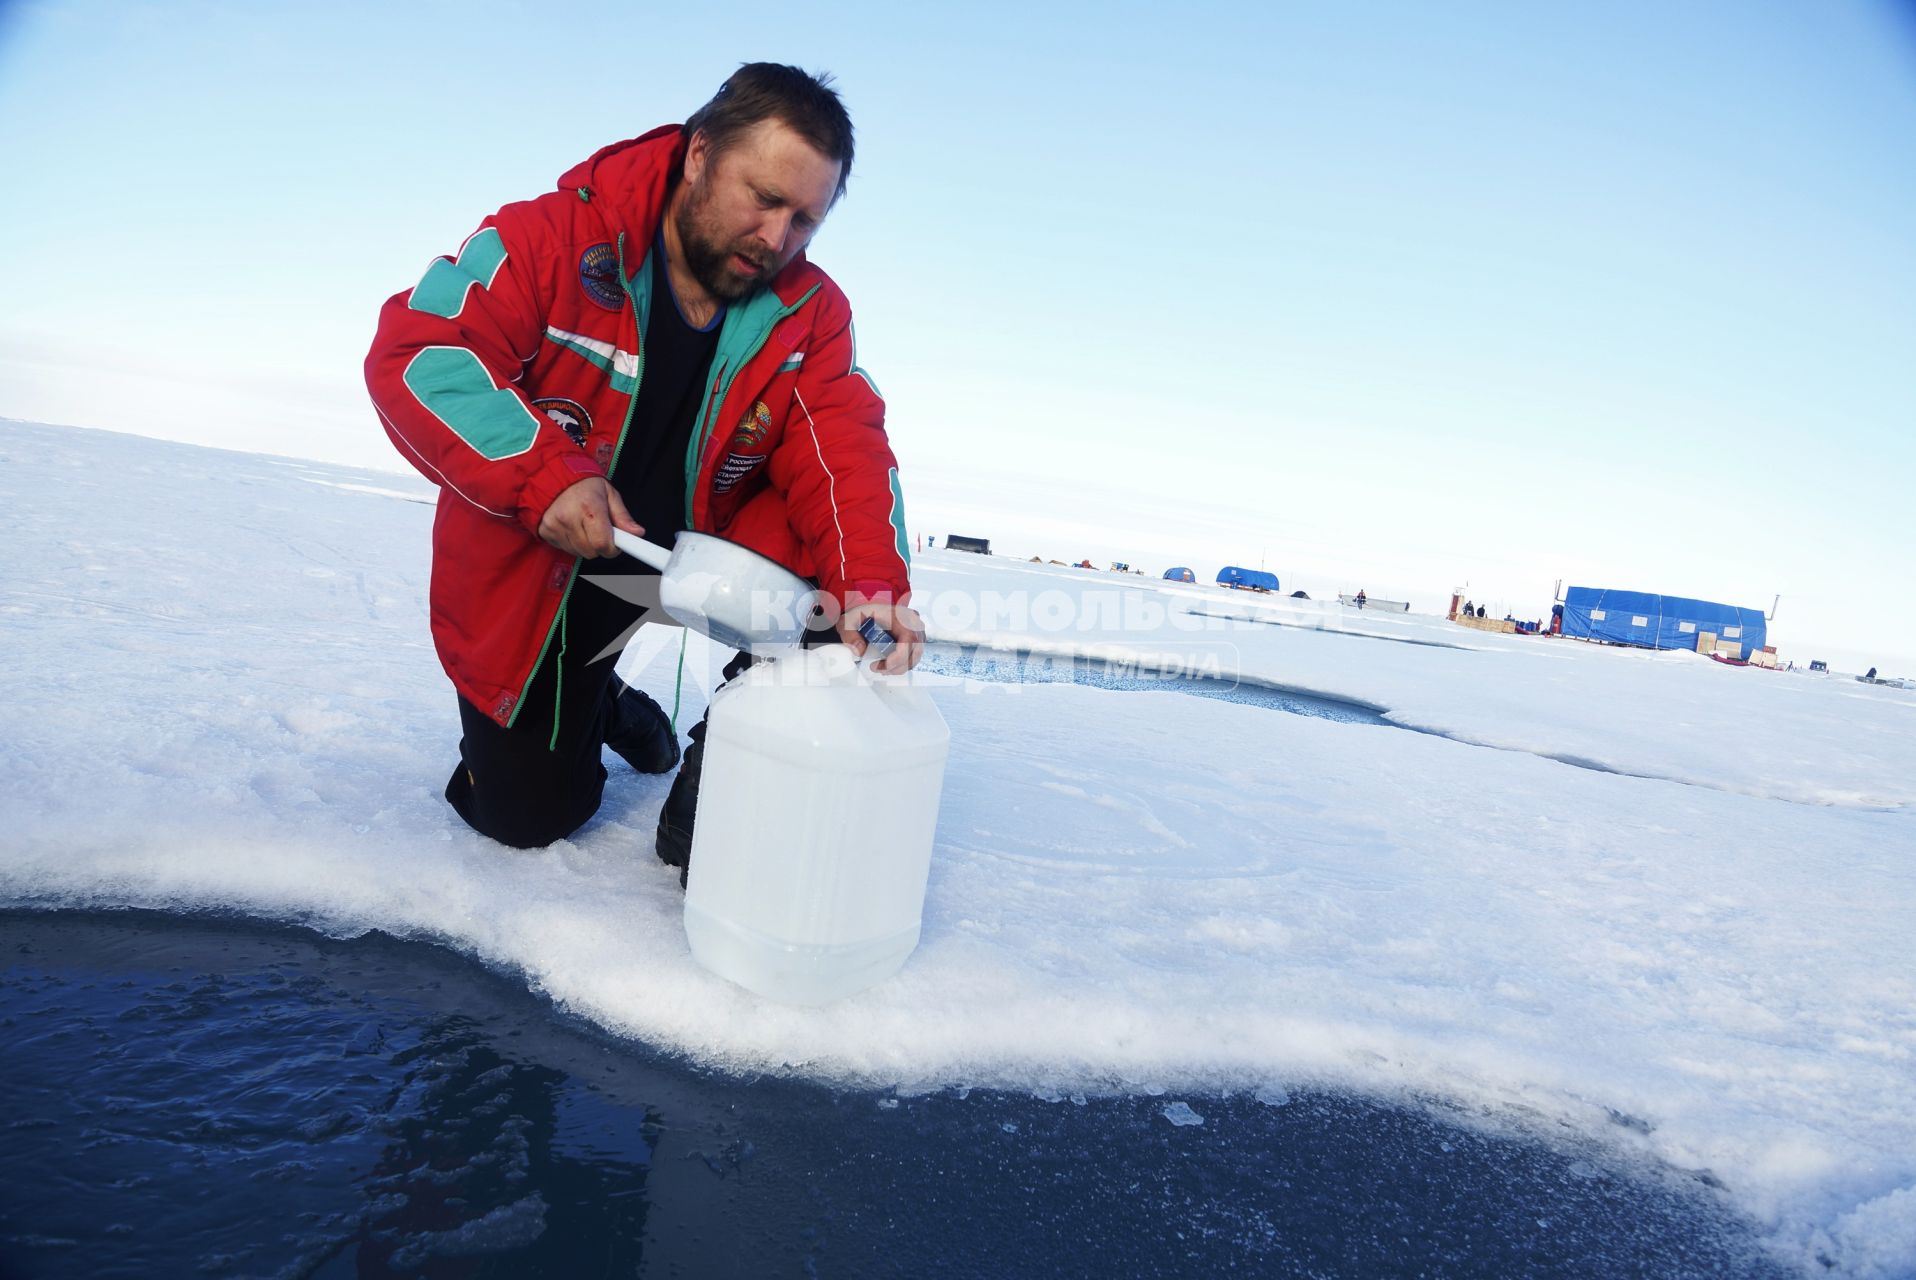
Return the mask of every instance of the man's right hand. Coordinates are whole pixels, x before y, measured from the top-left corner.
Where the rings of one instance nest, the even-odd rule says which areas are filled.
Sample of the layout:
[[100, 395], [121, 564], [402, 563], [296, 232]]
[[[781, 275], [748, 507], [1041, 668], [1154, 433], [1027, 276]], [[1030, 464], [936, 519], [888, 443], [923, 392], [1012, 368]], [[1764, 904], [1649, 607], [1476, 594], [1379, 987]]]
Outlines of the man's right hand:
[[620, 554], [611, 536], [614, 527], [641, 536], [645, 530], [632, 519], [616, 490], [602, 477], [595, 476], [580, 481], [563, 491], [544, 513], [538, 529], [539, 536], [550, 545], [576, 556], [591, 558], [611, 557]]

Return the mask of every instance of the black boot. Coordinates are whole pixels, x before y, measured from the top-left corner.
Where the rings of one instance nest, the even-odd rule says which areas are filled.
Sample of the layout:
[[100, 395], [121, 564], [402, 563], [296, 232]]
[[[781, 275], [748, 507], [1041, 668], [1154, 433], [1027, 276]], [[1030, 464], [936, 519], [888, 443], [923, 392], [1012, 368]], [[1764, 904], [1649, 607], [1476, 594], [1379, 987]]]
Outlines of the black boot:
[[631, 687], [614, 674], [607, 686], [607, 730], [604, 744], [622, 757], [637, 773], [664, 774], [679, 763], [680, 747], [669, 718], [649, 696]]
[[[666, 864], [680, 868], [682, 888], [687, 882], [702, 769], [703, 747], [707, 729], [707, 720], [703, 718], [687, 734], [691, 744], [685, 749], [683, 763], [661, 811], [655, 846], [658, 857]], [[728, 682], [756, 663], [748, 653], [739, 652], [722, 668], [721, 683]]]
[[682, 888], [688, 879], [693, 832], [702, 767], [703, 744], [707, 725], [702, 720], [687, 733], [692, 743], [685, 749], [683, 763], [661, 810], [656, 840], [656, 853], [663, 863], [680, 868]]

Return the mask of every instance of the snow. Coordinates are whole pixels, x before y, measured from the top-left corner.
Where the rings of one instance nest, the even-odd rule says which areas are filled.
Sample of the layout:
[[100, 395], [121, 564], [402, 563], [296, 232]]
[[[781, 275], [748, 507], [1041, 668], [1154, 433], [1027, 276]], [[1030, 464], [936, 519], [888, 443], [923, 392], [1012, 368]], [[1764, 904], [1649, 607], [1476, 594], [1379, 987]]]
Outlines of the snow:
[[[954, 736], [920, 948], [895, 980], [818, 1011], [769, 1005], [699, 970], [683, 941], [677, 874], [653, 858], [650, 833], [669, 781], [614, 769], [600, 819], [545, 851], [510, 852], [467, 831], [439, 795], [456, 753], [457, 714], [424, 625], [431, 490], [381, 473], [85, 431], [0, 422], [0, 492], [12, 526], [0, 557], [2, 904], [238, 911], [350, 935], [373, 928], [436, 940], [512, 972], [578, 1015], [710, 1066], [916, 1091], [991, 1085], [1055, 1097], [1100, 1092], [1177, 1093], [1162, 1111], [1172, 1125], [1202, 1124], [1202, 1096], [1240, 1089], [1278, 1106], [1300, 1085], [1425, 1100], [1712, 1178], [1804, 1274], [1894, 1276], [1916, 1271], [1916, 691], [1457, 628], [1438, 620], [943, 552], [923, 554], [915, 578], [936, 640], [1044, 652], [1139, 658], [1367, 703], [1400, 727], [1339, 723], [1179, 693], [926, 679]], [[683, 689], [675, 686], [682, 632], [645, 627], [620, 665], [625, 676], [695, 721], [722, 657], [691, 638]]]

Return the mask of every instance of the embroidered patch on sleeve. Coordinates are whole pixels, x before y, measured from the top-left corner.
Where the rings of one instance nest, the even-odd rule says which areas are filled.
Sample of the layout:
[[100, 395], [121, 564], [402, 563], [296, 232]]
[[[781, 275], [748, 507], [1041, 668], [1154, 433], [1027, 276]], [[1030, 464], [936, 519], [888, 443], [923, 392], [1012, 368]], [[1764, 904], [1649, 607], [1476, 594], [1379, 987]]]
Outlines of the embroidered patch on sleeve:
[[567, 435], [579, 446], [584, 447], [592, 428], [592, 422], [589, 413], [576, 400], [560, 397], [545, 397], [532, 400], [533, 407], [566, 431]]
[[625, 292], [620, 278], [616, 251], [611, 243], [598, 243], [585, 250], [579, 263], [579, 279], [582, 290], [593, 303], [610, 311], [622, 311]]

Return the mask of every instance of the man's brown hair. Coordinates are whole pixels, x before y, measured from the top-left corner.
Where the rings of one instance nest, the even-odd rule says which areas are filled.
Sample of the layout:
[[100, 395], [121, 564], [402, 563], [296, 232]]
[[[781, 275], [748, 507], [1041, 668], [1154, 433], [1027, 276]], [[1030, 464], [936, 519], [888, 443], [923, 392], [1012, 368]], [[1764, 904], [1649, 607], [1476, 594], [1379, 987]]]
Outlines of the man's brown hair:
[[684, 121], [685, 138], [703, 131], [715, 159], [743, 133], [765, 119], [776, 119], [790, 127], [825, 157], [842, 165], [833, 203], [845, 193], [852, 165], [854, 143], [852, 123], [827, 73], [813, 74], [789, 65], [761, 62], [744, 64], [725, 81], [713, 98]]

